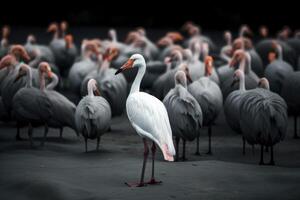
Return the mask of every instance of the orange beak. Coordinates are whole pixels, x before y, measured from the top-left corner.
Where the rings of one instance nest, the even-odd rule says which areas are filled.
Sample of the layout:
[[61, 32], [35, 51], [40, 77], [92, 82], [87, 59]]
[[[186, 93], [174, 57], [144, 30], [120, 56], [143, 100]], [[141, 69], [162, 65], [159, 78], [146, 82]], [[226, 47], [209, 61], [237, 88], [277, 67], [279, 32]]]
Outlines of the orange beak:
[[123, 66], [116, 71], [115, 75], [116, 75], [123, 71], [128, 69], [133, 68], [134, 59], [133, 61], [133, 59], [129, 59]]
[[47, 74], [48, 78], [52, 78], [53, 74], [51, 71], [48, 71]]

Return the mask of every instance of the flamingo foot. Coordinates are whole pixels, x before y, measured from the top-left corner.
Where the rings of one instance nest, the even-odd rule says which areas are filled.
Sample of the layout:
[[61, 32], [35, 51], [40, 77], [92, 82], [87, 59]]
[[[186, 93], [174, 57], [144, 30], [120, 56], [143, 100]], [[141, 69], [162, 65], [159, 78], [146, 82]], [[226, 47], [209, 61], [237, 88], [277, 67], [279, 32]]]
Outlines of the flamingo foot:
[[147, 184], [143, 182], [137, 183], [129, 183], [125, 182], [125, 186], [126, 185], [129, 187], [142, 187], [147, 186]]
[[146, 183], [150, 185], [155, 185], [160, 184], [163, 182], [161, 181], [157, 181], [153, 178], [148, 182]]
[[202, 155], [198, 152], [194, 152], [196, 153], [194, 155], [200, 156]]

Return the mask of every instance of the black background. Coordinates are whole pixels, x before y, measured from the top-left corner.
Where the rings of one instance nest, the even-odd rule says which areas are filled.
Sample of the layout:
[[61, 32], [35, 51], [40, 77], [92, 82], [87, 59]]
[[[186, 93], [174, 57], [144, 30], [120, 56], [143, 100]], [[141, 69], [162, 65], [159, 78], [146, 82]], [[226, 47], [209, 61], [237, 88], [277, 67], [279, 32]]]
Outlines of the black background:
[[[81, 1], [81, 3], [73, 3], [69, 6], [58, 2], [53, 2], [50, 4], [47, 2], [39, 2], [39, 4], [45, 3], [45, 6], [39, 7], [35, 7], [37, 3], [29, 5], [25, 8], [21, 7], [24, 5], [2, 7], [0, 14], [0, 25], [7, 24], [14, 26], [31, 26], [46, 27], [50, 22], [55, 21], [67, 20], [73, 27], [78, 26], [124, 27], [129, 27], [143, 26], [147, 28], [179, 28], [185, 21], [189, 20], [194, 21], [204, 29], [214, 30], [237, 29], [242, 24], [249, 24], [255, 31], [261, 25], [267, 25], [271, 31], [280, 29], [285, 25], [289, 26], [293, 29], [299, 29], [299, 5], [292, 5], [287, 2], [280, 1], [267, 4], [263, 6], [258, 2], [241, 1], [232, 5], [219, 5], [218, 1], [214, 1], [209, 5], [199, 2], [198, 3], [188, 2], [184, 4], [175, 3], [164, 6], [158, 2], [143, 1], [136, 7], [131, 7], [131, 3], [126, 1], [124, 5], [116, 1], [110, 4], [106, 1], [105, 3], [85, 2]], [[118, 9], [114, 8], [118, 5]], [[147, 9], [140, 9], [143, 8], [147, 7]]]

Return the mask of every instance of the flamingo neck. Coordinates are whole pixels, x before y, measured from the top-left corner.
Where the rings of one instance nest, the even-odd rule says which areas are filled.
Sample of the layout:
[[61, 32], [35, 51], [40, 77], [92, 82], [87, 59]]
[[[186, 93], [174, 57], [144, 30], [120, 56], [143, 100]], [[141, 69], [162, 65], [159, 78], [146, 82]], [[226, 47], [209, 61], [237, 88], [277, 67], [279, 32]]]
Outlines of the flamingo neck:
[[278, 55], [278, 60], [283, 60], [282, 48], [279, 44], [277, 47]]
[[200, 53], [201, 53], [199, 49], [196, 48], [194, 53], [193, 56], [194, 61], [198, 61], [200, 57]]
[[94, 97], [93, 85], [89, 84], [88, 87], [88, 96], [93, 97]]
[[102, 76], [104, 72], [108, 69], [110, 65], [110, 61], [109, 61], [106, 59], [104, 59], [104, 60], [100, 66], [99, 68], [98, 66], [98, 71], [97, 71], [100, 76]]
[[40, 90], [43, 91], [45, 90], [45, 79], [44, 72], [39, 72], [40, 86]]
[[139, 92], [140, 91], [140, 87], [141, 81], [144, 75], [146, 70], [146, 67], [145, 60], [138, 69], [138, 72], [134, 81], [131, 87], [130, 94], [132, 94], [136, 92]]
[[244, 74], [240, 76], [239, 79], [240, 79], [239, 82], [239, 90], [245, 91], [246, 90], [245, 87], [245, 78]]
[[53, 90], [57, 85], [59, 81], [58, 76], [56, 74], [52, 73], [52, 79], [50, 83], [46, 86], [46, 89]]
[[32, 71], [31, 67], [26, 66], [27, 70], [26, 85], [27, 88], [31, 88], [32, 86]]
[[229, 63], [231, 59], [226, 53], [227, 47], [229, 46], [226, 46], [221, 49], [221, 53], [220, 54], [223, 59], [226, 60], [227, 63]]

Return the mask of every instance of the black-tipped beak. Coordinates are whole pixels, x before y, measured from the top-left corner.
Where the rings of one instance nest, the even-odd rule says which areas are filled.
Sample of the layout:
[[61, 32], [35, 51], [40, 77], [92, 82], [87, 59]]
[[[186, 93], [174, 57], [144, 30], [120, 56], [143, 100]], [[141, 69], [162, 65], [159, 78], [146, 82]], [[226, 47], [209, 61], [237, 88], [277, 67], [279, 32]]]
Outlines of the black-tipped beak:
[[116, 75], [123, 71], [127, 69], [129, 69], [133, 67], [134, 60], [132, 59], [128, 59], [128, 61], [121, 67], [115, 72], [115, 76]]
[[231, 84], [231, 88], [232, 87], [237, 83], [240, 81], [236, 78], [235, 77]]
[[123, 71], [122, 67], [118, 69], [115, 73], [115, 75], [116, 75], [122, 72]]
[[23, 78], [23, 75], [19, 73], [16, 77], [13, 83], [16, 83], [22, 76]]

